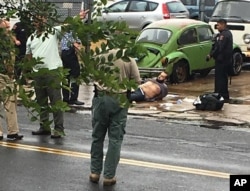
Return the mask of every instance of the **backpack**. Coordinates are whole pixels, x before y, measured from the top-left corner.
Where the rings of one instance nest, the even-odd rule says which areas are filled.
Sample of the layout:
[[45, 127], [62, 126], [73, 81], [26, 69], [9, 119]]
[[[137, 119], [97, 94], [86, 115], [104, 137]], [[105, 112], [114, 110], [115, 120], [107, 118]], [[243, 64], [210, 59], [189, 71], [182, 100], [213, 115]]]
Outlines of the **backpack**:
[[193, 104], [196, 108], [197, 110], [201, 110], [214, 111], [221, 110], [224, 104], [224, 98], [218, 93], [206, 93], [197, 97]]

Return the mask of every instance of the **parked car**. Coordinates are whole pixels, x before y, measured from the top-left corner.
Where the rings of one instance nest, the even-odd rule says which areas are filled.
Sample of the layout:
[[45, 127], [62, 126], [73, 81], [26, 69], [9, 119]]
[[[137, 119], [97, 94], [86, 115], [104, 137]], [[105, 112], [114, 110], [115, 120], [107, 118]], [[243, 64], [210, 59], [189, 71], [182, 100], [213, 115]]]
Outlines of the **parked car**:
[[158, 20], [174, 18], [189, 18], [189, 12], [180, 0], [119, 0], [109, 5], [104, 7], [101, 16], [98, 16], [97, 19], [99, 21], [126, 21], [129, 28], [139, 31], [144, 28], [151, 23]]
[[[214, 34], [212, 28], [208, 23], [191, 19], [171, 19], [165, 20], [157, 21], [149, 25], [144, 29], [140, 33], [135, 42], [138, 43], [147, 49], [147, 54], [143, 55], [139, 58], [137, 58], [137, 62], [142, 78], [152, 77], [154, 73], [165, 70], [170, 77], [170, 81], [174, 83], [179, 83], [184, 82], [189, 79], [189, 77], [198, 72], [202, 76], [206, 76], [215, 65], [215, 63], [213, 59], [207, 62], [206, 57], [209, 53], [213, 43], [212, 38]], [[234, 51], [233, 55], [234, 65], [234, 75], [238, 75], [241, 71], [242, 65], [242, 54], [240, 48], [236, 45], [234, 45]]]
[[209, 23], [216, 33], [218, 31], [217, 28], [217, 23], [218, 19], [225, 18], [223, 19], [227, 20], [227, 25], [229, 29], [232, 33], [233, 35], [233, 39], [234, 43], [238, 44], [243, 52], [243, 56], [244, 62], [250, 62], [250, 16], [249, 12], [250, 6], [250, 0], [219, 0], [214, 9], [214, 11], [209, 21]]
[[[182, 2], [186, 7], [189, 11], [191, 20], [192, 19], [200, 19], [200, 6], [201, 0], [181, 0]], [[205, 6], [204, 15], [204, 21], [207, 22], [208, 22], [210, 17], [211, 17], [214, 7], [218, 1], [219, 0], [204, 0], [204, 8]]]

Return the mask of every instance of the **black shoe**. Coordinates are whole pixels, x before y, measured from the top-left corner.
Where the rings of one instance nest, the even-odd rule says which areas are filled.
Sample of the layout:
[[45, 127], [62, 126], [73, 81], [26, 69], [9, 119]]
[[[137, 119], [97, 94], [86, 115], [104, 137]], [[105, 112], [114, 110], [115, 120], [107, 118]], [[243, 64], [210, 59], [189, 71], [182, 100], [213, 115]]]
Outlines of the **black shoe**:
[[32, 131], [32, 135], [51, 135], [51, 131], [42, 129], [40, 129], [36, 131]]
[[0, 136], [0, 140], [3, 140], [3, 136]]
[[65, 135], [64, 131], [60, 130], [55, 130], [54, 130], [52, 135], [51, 133], [51, 138], [54, 139], [62, 138], [64, 135], [65, 137]]
[[23, 135], [13, 134], [9, 134], [8, 136], [7, 134], [7, 139], [10, 140], [21, 140], [23, 137]]
[[69, 101], [68, 104], [71, 105], [84, 105], [86, 103], [76, 100], [74, 101]]

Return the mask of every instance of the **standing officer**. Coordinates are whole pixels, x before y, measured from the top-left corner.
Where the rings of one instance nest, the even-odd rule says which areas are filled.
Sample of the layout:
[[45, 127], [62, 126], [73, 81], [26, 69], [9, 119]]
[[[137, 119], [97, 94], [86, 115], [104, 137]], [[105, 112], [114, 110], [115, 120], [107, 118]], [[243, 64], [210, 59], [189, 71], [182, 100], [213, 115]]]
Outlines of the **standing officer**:
[[[106, 134], [108, 131], [109, 142], [106, 156], [104, 164], [104, 168], [103, 177], [104, 175], [103, 184], [105, 186], [110, 186], [116, 184], [116, 169], [120, 159], [120, 153], [126, 125], [128, 108], [124, 107], [121, 107], [119, 102], [116, 96], [119, 94], [122, 95], [127, 96], [127, 89], [122, 89], [112, 94], [107, 88], [102, 85], [104, 83], [99, 83], [95, 82], [95, 95], [92, 101], [92, 124], [93, 130], [92, 134], [91, 157], [91, 168], [90, 166], [91, 173], [89, 177], [90, 181], [94, 183], [98, 183], [103, 167], [103, 160], [104, 156], [103, 151], [104, 142]], [[140, 75], [136, 63], [133, 58], [126, 62], [121, 59], [114, 58], [113, 61], [114, 66], [118, 67], [119, 71], [119, 76], [118, 81], [112, 82], [119, 84], [122, 80], [126, 79], [131, 80], [135, 80], [136, 83], [140, 84]], [[112, 50], [107, 54], [103, 58], [107, 61], [112, 53], [115, 58], [116, 50]]]
[[215, 42], [210, 53], [207, 57], [207, 59], [214, 58], [215, 60], [215, 93], [218, 93], [222, 95], [226, 102], [227, 101], [229, 100], [228, 83], [228, 73], [230, 65], [232, 61], [233, 49], [233, 39], [232, 34], [227, 27], [227, 21], [224, 19], [219, 19], [217, 22], [217, 28], [219, 32], [215, 40]]
[[16, 39], [15, 44], [18, 50], [18, 54], [16, 55], [15, 64], [15, 78], [18, 79], [20, 78], [22, 72], [22, 68], [20, 64], [21, 64], [22, 59], [25, 57], [26, 49], [27, 36], [28, 36], [26, 28], [24, 23], [22, 22], [19, 22], [15, 23], [12, 29], [12, 30], [14, 34]]

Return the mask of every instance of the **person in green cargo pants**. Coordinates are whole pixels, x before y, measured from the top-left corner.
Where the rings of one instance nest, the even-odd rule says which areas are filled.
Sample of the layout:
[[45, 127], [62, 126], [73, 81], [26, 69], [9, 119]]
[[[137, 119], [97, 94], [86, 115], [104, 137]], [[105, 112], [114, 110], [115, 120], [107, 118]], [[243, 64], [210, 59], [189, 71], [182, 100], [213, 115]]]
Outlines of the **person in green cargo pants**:
[[[120, 103], [115, 94], [124, 94], [124, 96], [127, 96], [127, 90], [123, 89], [116, 92], [112, 92], [108, 91], [108, 88], [102, 86], [101, 83], [95, 82], [95, 95], [92, 101], [92, 124], [93, 130], [92, 134], [91, 157], [91, 168], [90, 166], [91, 173], [89, 177], [90, 181], [94, 183], [98, 183], [103, 169], [103, 186], [110, 186], [116, 184], [116, 171], [120, 158], [121, 145], [122, 145], [126, 125], [128, 108], [126, 107], [121, 107]], [[117, 59], [113, 61], [114, 66], [119, 67], [119, 80], [126, 78], [130, 80], [135, 80], [139, 85], [140, 81], [140, 76], [138, 68], [135, 61], [131, 58], [129, 62], [126, 62], [121, 59]], [[104, 150], [103, 152], [105, 136], [108, 132], [108, 138], [109, 138], [107, 151], [104, 163], [103, 167]], [[115, 55], [116, 50], [112, 50], [105, 56], [106, 59], [109, 54]]]

